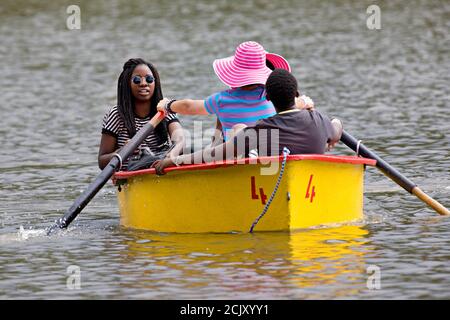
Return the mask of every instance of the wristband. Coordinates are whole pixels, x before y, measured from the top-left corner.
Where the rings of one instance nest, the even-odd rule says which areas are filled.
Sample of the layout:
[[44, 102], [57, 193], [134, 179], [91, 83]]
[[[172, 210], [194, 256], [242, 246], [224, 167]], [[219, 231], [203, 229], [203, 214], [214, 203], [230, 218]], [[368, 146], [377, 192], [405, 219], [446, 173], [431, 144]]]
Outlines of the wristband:
[[165, 109], [166, 113], [177, 113], [175, 112], [171, 109], [171, 104], [177, 100], [174, 99], [172, 99], [165, 104]]
[[119, 161], [119, 165], [117, 171], [120, 171], [122, 167], [123, 164], [123, 160], [121, 156], [119, 155], [121, 154], [115, 153], [114, 153], [112, 158], [117, 157]]

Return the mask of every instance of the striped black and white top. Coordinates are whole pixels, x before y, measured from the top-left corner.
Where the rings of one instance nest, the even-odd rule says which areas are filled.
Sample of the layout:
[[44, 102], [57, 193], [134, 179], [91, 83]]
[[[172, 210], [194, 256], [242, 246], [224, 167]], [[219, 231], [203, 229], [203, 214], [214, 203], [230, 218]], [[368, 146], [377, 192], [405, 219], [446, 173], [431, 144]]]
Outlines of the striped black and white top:
[[[103, 119], [102, 134], [107, 134], [111, 135], [117, 139], [116, 148], [121, 148], [131, 138], [128, 133], [128, 131], [119, 113], [117, 104], [109, 110], [105, 115]], [[149, 135], [139, 147], [140, 148], [148, 147], [153, 153], [161, 152], [171, 146], [170, 136], [163, 137], [159, 136], [155, 131]], [[149, 116], [142, 118], [135, 116], [136, 132], [140, 130], [144, 125], [150, 121], [151, 117]], [[176, 113], [169, 113], [163, 121], [165, 121], [167, 126], [174, 121], [179, 122]], [[163, 123], [158, 124], [162, 125]]]

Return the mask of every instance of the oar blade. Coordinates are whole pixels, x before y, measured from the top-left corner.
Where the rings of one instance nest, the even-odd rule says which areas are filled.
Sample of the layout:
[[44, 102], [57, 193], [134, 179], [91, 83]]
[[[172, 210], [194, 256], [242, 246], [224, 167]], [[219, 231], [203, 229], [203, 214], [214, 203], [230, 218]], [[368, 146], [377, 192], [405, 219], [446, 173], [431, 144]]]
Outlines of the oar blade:
[[153, 132], [155, 128], [164, 117], [164, 112], [158, 112], [148, 123], [144, 125], [124, 147], [112, 158], [108, 164], [97, 177], [79, 197], [75, 201], [62, 217], [55, 222], [47, 231], [47, 235], [50, 235], [54, 230], [58, 228], [62, 229], [67, 227], [71, 223], [90, 201], [107, 182], [117, 170], [120, 170], [122, 160], [126, 160], [139, 146], [145, 139], [148, 136]]
[[120, 163], [118, 158], [114, 157], [102, 171], [97, 177], [88, 187], [74, 202], [70, 208], [66, 211], [64, 215], [53, 224], [47, 231], [47, 235], [49, 235], [57, 228], [63, 229], [67, 227], [85, 207], [90, 201], [106, 183], [118, 169]]

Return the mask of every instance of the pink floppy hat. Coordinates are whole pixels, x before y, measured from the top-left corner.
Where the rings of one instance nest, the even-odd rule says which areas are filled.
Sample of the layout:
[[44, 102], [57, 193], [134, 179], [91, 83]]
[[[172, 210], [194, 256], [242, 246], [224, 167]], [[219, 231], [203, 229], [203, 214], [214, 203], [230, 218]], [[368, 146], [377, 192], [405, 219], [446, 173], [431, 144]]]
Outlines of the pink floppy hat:
[[272, 71], [266, 65], [266, 59], [276, 68], [281, 68], [290, 72], [291, 70], [289, 64], [282, 56], [275, 54], [266, 52], [260, 44], [252, 41], [248, 41], [240, 44], [236, 49], [234, 56], [215, 60], [213, 63], [213, 67], [216, 74], [222, 82], [232, 88], [240, 87], [253, 84], [265, 84], [268, 77]]

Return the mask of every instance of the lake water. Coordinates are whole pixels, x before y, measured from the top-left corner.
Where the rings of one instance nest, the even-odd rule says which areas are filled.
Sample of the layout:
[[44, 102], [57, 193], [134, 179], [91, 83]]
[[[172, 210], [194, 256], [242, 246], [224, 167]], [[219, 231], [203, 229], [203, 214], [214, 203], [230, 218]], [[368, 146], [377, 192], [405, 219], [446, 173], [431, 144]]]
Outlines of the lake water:
[[[98, 173], [97, 156], [103, 114], [115, 103], [117, 78], [125, 61], [132, 57], [142, 57], [155, 63], [160, 71], [164, 94], [169, 97], [201, 99], [224, 87], [216, 77], [211, 64], [214, 59], [231, 55], [240, 42], [251, 40], [259, 41], [268, 51], [279, 53], [289, 60], [302, 92], [313, 98], [319, 111], [342, 118], [346, 129], [415, 182], [427, 193], [448, 207], [450, 203], [450, 3], [446, 1], [376, 1], [381, 9], [381, 30], [370, 30], [366, 25], [368, 1], [337, 1], [333, 2], [270, 0], [239, 1], [76, 1], [81, 9], [81, 30], [69, 30], [66, 25], [68, 1], [43, 1], [3, 0], [0, 5], [0, 135], [2, 150], [0, 156], [0, 299], [116, 298], [166, 299], [450, 299], [450, 219], [441, 217], [371, 167], [366, 171], [365, 220], [356, 224], [283, 233], [173, 235], [126, 230], [120, 227], [115, 188], [110, 184], [104, 187], [67, 231], [46, 238], [42, 230], [59, 218]], [[71, 265], [81, 270], [81, 288], [72, 290], [67, 288], [68, 270]], [[202, 120], [205, 127], [213, 127], [213, 117], [181, 117], [183, 125], [192, 131], [194, 120]], [[374, 267], [381, 272], [380, 289], [369, 289], [366, 283]], [[351, 154], [345, 146], [339, 144], [333, 154]], [[181, 196], [175, 192], [170, 197], [176, 199]]]

